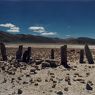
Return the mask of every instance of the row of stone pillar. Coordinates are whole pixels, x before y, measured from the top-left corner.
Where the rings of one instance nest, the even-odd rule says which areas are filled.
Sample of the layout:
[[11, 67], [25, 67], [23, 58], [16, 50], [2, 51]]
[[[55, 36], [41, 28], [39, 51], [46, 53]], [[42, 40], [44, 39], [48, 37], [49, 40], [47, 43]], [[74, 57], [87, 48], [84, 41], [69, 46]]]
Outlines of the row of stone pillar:
[[20, 45], [16, 53], [16, 59], [19, 63], [20, 61], [28, 63], [30, 61], [31, 55], [31, 47], [28, 47], [26, 51], [23, 53], [23, 45]]
[[[84, 54], [86, 55], [87, 60], [89, 64], [94, 64], [94, 62], [92, 54], [87, 44], [86, 44], [84, 48], [85, 49], [80, 50], [80, 63], [84, 63]], [[86, 53], [84, 53], [84, 52], [85, 52]]]
[[[23, 45], [20, 45], [16, 53], [16, 59], [19, 63], [20, 61], [28, 63], [30, 61], [31, 55], [31, 47], [28, 47], [26, 51], [23, 53]], [[80, 51], [80, 60], [79, 61], [80, 63], [84, 63], [84, 50], [85, 50], [86, 57], [88, 61], [89, 64], [93, 64], [94, 63], [92, 55], [90, 50], [87, 44], [86, 44], [84, 49], [81, 50]], [[60, 48], [61, 50], [61, 55], [60, 53], [61, 59], [61, 65], [62, 65], [66, 68], [70, 68], [70, 67], [67, 63], [67, 45], [65, 45]], [[7, 61], [6, 48], [4, 44], [5, 43], [0, 43], [1, 52], [2, 58], [3, 61]], [[54, 59], [54, 49], [51, 49], [51, 59]]]
[[[31, 47], [28, 47], [26, 51], [23, 53], [23, 45], [20, 45], [16, 53], [16, 59], [19, 63], [20, 61], [28, 63], [30, 61], [31, 53]], [[5, 47], [4, 43], [0, 43], [1, 52], [2, 58], [3, 61], [7, 61], [6, 47]]]

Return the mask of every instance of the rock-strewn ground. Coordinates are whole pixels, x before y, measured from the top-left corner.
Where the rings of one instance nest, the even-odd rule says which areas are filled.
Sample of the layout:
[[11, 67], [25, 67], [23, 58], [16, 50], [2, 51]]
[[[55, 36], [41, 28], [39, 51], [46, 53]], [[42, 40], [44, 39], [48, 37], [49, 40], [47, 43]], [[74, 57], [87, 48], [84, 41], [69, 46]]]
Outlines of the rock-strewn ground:
[[[17, 63], [15, 60], [15, 53], [17, 49], [8, 48], [7, 50], [8, 58], [8, 62], [6, 62], [0, 61], [0, 95], [95, 95], [95, 77], [94, 79], [95, 73], [95, 64], [91, 65], [89, 65], [85, 57], [85, 62], [84, 64], [80, 64], [79, 61], [79, 50], [69, 49], [68, 52], [68, 63], [71, 67], [72, 68], [68, 70], [66, 69], [61, 65], [60, 64], [60, 51], [59, 49], [55, 49], [55, 63], [59, 65], [55, 68], [48, 67], [43, 69], [42, 68], [43, 65], [42, 64], [49, 64], [49, 62], [41, 61], [42, 60], [49, 59], [50, 57], [50, 50], [52, 49], [47, 49], [39, 48], [41, 49], [33, 48], [32, 50], [32, 54], [33, 60], [30, 64], [22, 63], [23, 62]], [[93, 58], [94, 56], [94, 51], [93, 53]], [[39, 62], [40, 64], [38, 64]]]

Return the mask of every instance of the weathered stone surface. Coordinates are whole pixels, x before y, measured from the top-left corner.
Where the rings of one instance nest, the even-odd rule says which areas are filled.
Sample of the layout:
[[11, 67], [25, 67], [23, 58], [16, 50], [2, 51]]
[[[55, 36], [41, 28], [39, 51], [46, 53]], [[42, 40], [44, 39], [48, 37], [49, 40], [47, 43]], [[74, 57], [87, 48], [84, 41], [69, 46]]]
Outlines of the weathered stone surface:
[[3, 61], [7, 61], [6, 48], [4, 44], [5, 43], [0, 43], [1, 52], [2, 58]]
[[40, 65], [43, 61], [44, 60], [35, 60], [36, 65]]
[[23, 50], [23, 45], [20, 45], [16, 53], [16, 59], [17, 61], [21, 61]]
[[42, 62], [42, 69], [43, 69], [47, 67], [51, 67], [49, 62], [44, 62], [46, 61]]
[[62, 91], [58, 91], [57, 94], [58, 95], [63, 95], [63, 92]]
[[93, 90], [93, 89], [89, 83], [86, 84], [86, 89], [89, 90]]
[[84, 50], [80, 50], [80, 58], [79, 62], [82, 63], [84, 63]]
[[54, 49], [51, 49], [51, 59], [54, 59]]
[[50, 67], [52, 68], [56, 68], [57, 66], [56, 61], [54, 60], [46, 60], [46, 62], [50, 63]]
[[62, 65], [66, 68], [70, 68], [70, 67], [67, 63], [67, 45], [65, 45], [61, 47], [61, 65]]
[[28, 63], [30, 61], [31, 53], [31, 47], [27, 47], [29, 48], [24, 52], [23, 56], [22, 61]]
[[85, 46], [85, 51], [86, 57], [88, 61], [89, 64], [94, 64], [93, 58], [90, 50], [87, 44]]
[[24, 92], [20, 89], [18, 89], [18, 94], [22, 94]]

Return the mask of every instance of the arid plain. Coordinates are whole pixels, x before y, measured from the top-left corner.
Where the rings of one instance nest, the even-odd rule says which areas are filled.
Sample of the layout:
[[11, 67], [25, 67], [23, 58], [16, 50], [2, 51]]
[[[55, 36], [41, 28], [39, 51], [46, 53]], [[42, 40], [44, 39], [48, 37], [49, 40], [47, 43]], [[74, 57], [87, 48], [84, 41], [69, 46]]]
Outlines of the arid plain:
[[[0, 95], [95, 95], [95, 64], [88, 64], [88, 62], [85, 56], [84, 57], [84, 62], [83, 64], [79, 63], [80, 53], [79, 55], [80, 49], [82, 49], [85, 47], [82, 45], [66, 45], [68, 46], [67, 53], [68, 65], [70, 65], [71, 69], [67, 69], [60, 65], [60, 48], [62, 45], [63, 44], [57, 45], [59, 44], [54, 45], [52, 44], [29, 44], [24, 44], [24, 52], [28, 46], [30, 46], [32, 47], [32, 51], [31, 58], [32, 59], [31, 63], [27, 63], [29, 64], [23, 62], [17, 63], [15, 59], [17, 49], [18, 49], [19, 44], [14, 44], [16, 45], [10, 44], [11, 45], [6, 45], [7, 49], [8, 62], [0, 61]], [[52, 61], [52, 60], [50, 60], [51, 53], [50, 55], [51, 49], [54, 49], [54, 61], [57, 66], [56, 68], [46, 67], [45, 68], [45, 64], [49, 64], [50, 63], [45, 60], [49, 60]], [[95, 46], [90, 46], [91, 52], [93, 56], [94, 62], [95, 60], [95, 52], [94, 48]], [[2, 60], [1, 56], [0, 55], [0, 60]]]

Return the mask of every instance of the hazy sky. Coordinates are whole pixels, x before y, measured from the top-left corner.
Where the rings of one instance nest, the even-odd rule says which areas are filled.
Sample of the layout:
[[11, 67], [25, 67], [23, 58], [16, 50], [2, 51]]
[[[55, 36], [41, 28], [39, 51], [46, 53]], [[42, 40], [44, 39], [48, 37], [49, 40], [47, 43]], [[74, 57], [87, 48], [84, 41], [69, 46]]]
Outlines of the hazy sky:
[[1, 30], [12, 33], [21, 33], [37, 35], [48, 36], [65, 38], [70, 37], [90, 37], [95, 38], [95, 1], [93, 0], [55, 0], [49, 1], [51, 0], [0, 0], [0, 30]]

